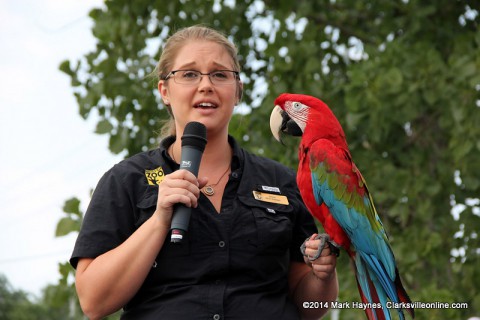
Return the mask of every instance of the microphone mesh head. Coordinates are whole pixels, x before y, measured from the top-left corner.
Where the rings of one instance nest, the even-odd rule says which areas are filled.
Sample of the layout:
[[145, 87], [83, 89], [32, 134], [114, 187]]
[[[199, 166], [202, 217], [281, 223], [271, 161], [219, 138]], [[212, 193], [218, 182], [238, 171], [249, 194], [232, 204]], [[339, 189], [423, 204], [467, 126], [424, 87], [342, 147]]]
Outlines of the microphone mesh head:
[[190, 122], [186, 124], [184, 131], [184, 135], [189, 134], [198, 136], [202, 137], [206, 139], [206, 126], [199, 122]]
[[206, 127], [202, 123], [196, 122], [190, 122], [186, 124], [182, 138], [182, 146], [190, 146], [203, 151], [207, 142], [206, 135]]

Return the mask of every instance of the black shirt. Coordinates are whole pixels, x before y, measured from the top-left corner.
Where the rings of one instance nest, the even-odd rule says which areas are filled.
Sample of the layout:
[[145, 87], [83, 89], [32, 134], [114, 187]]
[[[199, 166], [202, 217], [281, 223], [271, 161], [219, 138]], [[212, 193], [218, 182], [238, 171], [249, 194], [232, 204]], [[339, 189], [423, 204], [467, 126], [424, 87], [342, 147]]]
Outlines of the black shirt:
[[[229, 137], [233, 152], [231, 173], [224, 192], [220, 214], [206, 196], [201, 194], [197, 208], [192, 209], [189, 231], [181, 244], [172, 244], [168, 236], [141, 288], [125, 307], [122, 319], [299, 319], [298, 311], [288, 295], [288, 270], [291, 261], [304, 262], [299, 247], [306, 238], [317, 231], [314, 221], [302, 202], [296, 183], [294, 171], [272, 160], [251, 154], [239, 147], [233, 138]], [[80, 257], [94, 258], [118, 246], [152, 215], [155, 209], [158, 193], [158, 185], [165, 175], [179, 168], [166, 151], [175, 138], [170, 137], [162, 141], [160, 148], [138, 154], [117, 164], [102, 177], [97, 186], [90, 203], [70, 261], [75, 268]]]

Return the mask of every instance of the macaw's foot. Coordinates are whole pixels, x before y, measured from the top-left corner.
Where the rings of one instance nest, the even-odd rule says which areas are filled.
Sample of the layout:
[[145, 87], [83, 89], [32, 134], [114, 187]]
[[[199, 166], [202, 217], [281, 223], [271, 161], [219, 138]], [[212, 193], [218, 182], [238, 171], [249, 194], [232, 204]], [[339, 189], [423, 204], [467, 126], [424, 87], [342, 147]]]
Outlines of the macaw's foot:
[[306, 239], [300, 247], [300, 250], [303, 256], [307, 257], [309, 261], [313, 261], [319, 258], [320, 257], [322, 252], [326, 245], [328, 245], [332, 255], [336, 255], [338, 257], [340, 253], [340, 251], [338, 247], [330, 241], [330, 239], [329, 235], [324, 233], [325, 234], [320, 234], [315, 237], [314, 240], [320, 240], [320, 244], [316, 253], [312, 256], [307, 255], [306, 252], [306, 242], [312, 239], [310, 237]]

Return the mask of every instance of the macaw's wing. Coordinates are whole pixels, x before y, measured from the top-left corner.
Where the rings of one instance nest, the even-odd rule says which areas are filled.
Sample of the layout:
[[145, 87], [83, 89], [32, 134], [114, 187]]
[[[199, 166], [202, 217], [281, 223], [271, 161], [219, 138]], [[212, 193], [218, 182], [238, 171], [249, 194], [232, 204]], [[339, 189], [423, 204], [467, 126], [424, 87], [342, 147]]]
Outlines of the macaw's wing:
[[367, 260], [371, 267], [386, 275], [394, 282], [395, 272], [396, 267], [394, 257], [388, 241], [387, 235], [375, 209], [373, 202], [363, 177], [351, 159], [350, 153], [346, 150], [338, 148], [328, 140], [322, 139], [317, 141], [309, 148], [310, 166], [314, 196], [318, 205], [325, 203], [333, 217], [347, 235], [358, 254], [359, 253]]

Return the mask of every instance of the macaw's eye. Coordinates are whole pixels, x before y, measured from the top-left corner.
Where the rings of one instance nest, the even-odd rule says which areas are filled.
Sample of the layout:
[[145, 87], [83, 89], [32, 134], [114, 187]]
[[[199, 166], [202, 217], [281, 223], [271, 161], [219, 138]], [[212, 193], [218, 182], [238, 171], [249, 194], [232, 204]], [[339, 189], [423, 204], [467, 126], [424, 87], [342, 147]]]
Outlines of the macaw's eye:
[[299, 111], [302, 107], [302, 104], [298, 103], [299, 102], [294, 102], [293, 104], [293, 108], [295, 111]]

